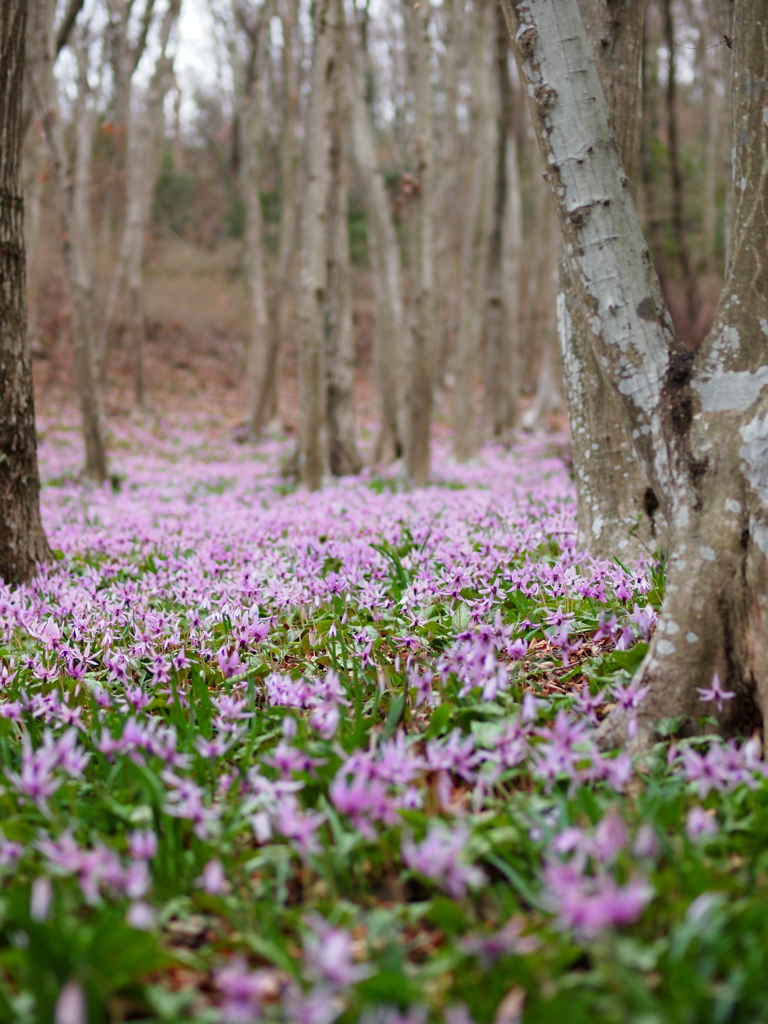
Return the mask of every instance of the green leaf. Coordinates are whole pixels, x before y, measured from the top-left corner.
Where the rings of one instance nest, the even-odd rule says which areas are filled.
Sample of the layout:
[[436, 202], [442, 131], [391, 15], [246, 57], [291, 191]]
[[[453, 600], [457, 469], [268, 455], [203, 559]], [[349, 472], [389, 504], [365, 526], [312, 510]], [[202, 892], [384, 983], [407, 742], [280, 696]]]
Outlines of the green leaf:
[[382, 735], [384, 740], [391, 738], [395, 732], [402, 718], [406, 704], [406, 695], [401, 692], [392, 702], [390, 706]]

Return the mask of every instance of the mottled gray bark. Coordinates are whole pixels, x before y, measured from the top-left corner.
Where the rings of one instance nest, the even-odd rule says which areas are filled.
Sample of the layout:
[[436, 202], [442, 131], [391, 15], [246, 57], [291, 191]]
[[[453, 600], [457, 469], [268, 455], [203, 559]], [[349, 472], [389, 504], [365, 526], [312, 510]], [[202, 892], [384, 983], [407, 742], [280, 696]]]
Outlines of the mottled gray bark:
[[22, 96], [27, 0], [4, 0], [0, 15], [0, 150], [0, 579], [9, 584], [21, 583], [31, 577], [37, 565], [51, 556], [41, 522], [39, 503], [39, 480], [31, 361], [27, 339], [23, 209], [21, 174]]
[[[736, 0], [734, 10], [734, 209], [731, 259], [712, 330], [695, 354], [686, 352], [672, 331], [609, 126], [607, 110], [575, 0], [503, 0], [558, 212], [572, 276], [587, 316], [592, 343], [606, 377], [616, 389], [623, 418], [670, 523], [670, 549], [666, 592], [658, 627], [637, 679], [651, 688], [641, 710], [640, 742], [647, 741], [654, 721], [677, 716], [691, 729], [716, 710], [701, 701], [697, 688], [710, 685], [715, 670], [735, 698], [715, 712], [722, 730], [768, 722], [768, 292], [768, 137], [765, 128], [765, 84], [768, 79], [768, 3]], [[615, 715], [608, 718], [603, 739], [622, 739], [625, 723]]]
[[[591, 347], [583, 314], [570, 284], [567, 264], [561, 266], [561, 290], [558, 300], [558, 325], [571, 434], [571, 447], [577, 487], [579, 546], [599, 557], [617, 557], [629, 562], [666, 545], [666, 525], [658, 512], [658, 503], [623, 425], [612, 387], [604, 380]], [[617, 144], [632, 196], [636, 194], [639, 177], [642, 116], [641, 67], [645, 0], [615, 3], [604, 0], [580, 0], [580, 8], [597, 66]]]

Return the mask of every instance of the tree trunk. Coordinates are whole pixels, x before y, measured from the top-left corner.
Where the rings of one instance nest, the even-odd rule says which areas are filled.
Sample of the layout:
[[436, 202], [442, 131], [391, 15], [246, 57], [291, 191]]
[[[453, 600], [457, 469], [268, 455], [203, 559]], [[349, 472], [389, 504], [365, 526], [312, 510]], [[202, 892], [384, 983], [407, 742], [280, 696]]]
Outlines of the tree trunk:
[[696, 330], [700, 306], [698, 286], [686, 238], [684, 202], [684, 182], [679, 150], [677, 96], [677, 63], [672, 0], [663, 0], [664, 30], [665, 40], [669, 55], [666, 90], [667, 122], [672, 222], [678, 259], [683, 278], [686, 298], [686, 327], [685, 334], [691, 346], [697, 339]]
[[430, 4], [424, 3], [414, 7], [407, 1], [405, 9], [412, 61], [415, 96], [415, 163], [416, 191], [413, 203], [413, 307], [411, 311], [410, 360], [407, 406], [406, 468], [410, 480], [419, 487], [427, 483], [430, 465], [430, 437], [432, 406], [432, 363], [434, 348], [434, 241], [433, 188], [434, 167], [433, 144], [433, 98], [429, 58], [431, 46], [429, 35]]
[[657, 190], [657, 168], [651, 147], [652, 140], [658, 139], [662, 131], [659, 112], [661, 104], [659, 80], [658, 48], [661, 42], [661, 32], [654, 15], [658, 13], [655, 5], [648, 5], [643, 37], [642, 81], [643, 126], [641, 140], [641, 176], [643, 188], [644, 211], [650, 249], [665, 300], [669, 301], [669, 274], [666, 255], [664, 225]]
[[[241, 34], [246, 36], [247, 53], [244, 57], [240, 54], [236, 30], [230, 42], [232, 71], [235, 84], [235, 99], [237, 106], [237, 126], [240, 145], [240, 185], [246, 213], [245, 234], [245, 273], [250, 301], [250, 334], [247, 352], [247, 373], [249, 385], [248, 436], [254, 441], [265, 425], [269, 410], [270, 342], [261, 202], [262, 153], [264, 117], [265, 37], [268, 31], [267, 9], [262, 5], [257, 24]], [[245, 16], [239, 3], [235, 0], [233, 10], [235, 26], [245, 27]]]
[[495, 10], [491, 3], [484, 3], [472, 21], [470, 65], [471, 103], [471, 121], [469, 137], [470, 157], [470, 176], [462, 245], [461, 306], [455, 358], [453, 437], [454, 454], [458, 461], [465, 461], [476, 453], [479, 441], [476, 402], [480, 345], [483, 333], [493, 208], [494, 163], [488, 157], [497, 151], [495, 110], [493, 103], [488, 56], [494, 49]]
[[444, 0], [442, 5], [445, 22], [444, 41], [444, 56], [442, 64], [442, 89], [444, 106], [439, 143], [439, 161], [435, 176], [434, 209], [441, 213], [435, 225], [435, 268], [437, 293], [442, 299], [436, 304], [435, 355], [435, 370], [433, 384], [437, 404], [442, 410], [446, 386], [446, 374], [451, 361], [457, 332], [460, 286], [459, 236], [461, 224], [459, 190], [462, 168], [462, 155], [459, 147], [458, 104], [459, 66], [464, 37], [465, 20], [462, 0]]
[[526, 430], [535, 430], [541, 426], [547, 414], [558, 410], [562, 401], [560, 392], [557, 353], [557, 281], [559, 249], [559, 233], [556, 218], [545, 182], [539, 185], [536, 247], [537, 253], [532, 309], [532, 345], [539, 354], [539, 362], [534, 401], [521, 418], [521, 426]]
[[398, 423], [402, 391], [401, 349], [404, 326], [401, 257], [391, 205], [378, 163], [372, 126], [364, 98], [364, 80], [359, 47], [350, 46], [347, 77], [353, 151], [359, 177], [364, 191], [369, 231], [369, 246], [375, 281], [376, 303], [376, 321], [375, 386], [378, 396], [380, 412], [380, 425], [376, 443], [375, 458], [377, 462], [391, 462], [399, 455], [402, 444]]
[[[78, 230], [77, 205], [83, 206], [84, 200], [77, 197], [78, 179], [81, 189], [89, 176], [84, 167], [90, 144], [81, 136], [79, 142], [81, 167], [73, 175], [66, 149], [56, 90], [46, 99], [33, 79], [31, 85], [35, 93], [52, 159], [63, 261], [66, 269], [71, 299], [71, 324], [75, 371], [85, 446], [85, 473], [99, 483], [106, 479], [107, 465], [103, 398], [97, 374], [92, 285], [82, 232]], [[88, 88], [87, 78], [81, 75], [78, 85], [79, 93]], [[42, 80], [46, 81], [48, 70], [42, 68]], [[53, 54], [49, 52], [46, 60], [53, 61]]]
[[[768, 360], [765, 340], [768, 335], [768, 158], [765, 127], [765, 82], [768, 77], [768, 3], [736, 0], [734, 11], [734, 174], [735, 188], [731, 258], [713, 329], [695, 354], [686, 352], [674, 332], [642, 234], [608, 122], [607, 112], [576, 0], [502, 0], [559, 216], [574, 284], [588, 317], [592, 343], [606, 377], [615, 386], [623, 418], [670, 524], [670, 550], [665, 598], [656, 632], [636, 680], [651, 689], [641, 709], [640, 742], [648, 742], [654, 721], [678, 716], [689, 730], [698, 728], [702, 718], [716, 713], [721, 730], [749, 727], [761, 716], [768, 723]], [[717, 709], [699, 699], [698, 687], [709, 687], [715, 671], [735, 698]], [[602, 732], [605, 740], [626, 738], [626, 723], [613, 714]]]
[[327, 301], [324, 320], [327, 385], [327, 415], [330, 470], [336, 476], [358, 473], [363, 465], [355, 440], [354, 395], [354, 336], [351, 312], [348, 213], [349, 173], [344, 147], [347, 123], [343, 68], [345, 63], [343, 6], [339, 0], [339, 29], [336, 39], [335, 63], [339, 69], [334, 82], [334, 105], [332, 126], [331, 177], [326, 218], [327, 272]]
[[299, 171], [300, 151], [298, 133], [299, 110], [300, 64], [294, 54], [294, 36], [297, 24], [297, 0], [284, 0], [281, 16], [284, 37], [283, 52], [284, 117], [280, 177], [281, 215], [277, 275], [269, 301], [267, 349], [261, 391], [252, 393], [252, 402], [249, 414], [250, 432], [252, 436], [263, 429], [269, 421], [277, 417], [279, 409], [279, 382], [280, 354], [287, 346], [282, 342], [292, 336], [291, 272], [296, 253], [299, 230]]
[[0, 137], [0, 578], [7, 584], [21, 583], [31, 577], [37, 565], [51, 556], [41, 522], [32, 372], [27, 336], [23, 209], [21, 177], [22, 94], [27, 6], [25, 0], [4, 0], [0, 24]]
[[[571, 432], [571, 448], [577, 487], [578, 546], [602, 558], [618, 557], [630, 562], [665, 545], [667, 528], [658, 512], [658, 502], [624, 428], [612, 388], [604, 380], [590, 343], [584, 317], [570, 285], [568, 267], [563, 260], [558, 308], [558, 323]], [[636, 193], [639, 177], [642, 116], [641, 69], [645, 1], [617, 4], [601, 0], [580, 0], [580, 7], [605, 96], [619, 152], [633, 197]]]
[[43, 105], [47, 107], [55, 83], [52, 74], [53, 56], [56, 44], [54, 25], [55, 5], [54, 0], [33, 0], [29, 5], [26, 35], [25, 76], [27, 84], [24, 91], [22, 121], [24, 127], [23, 168], [25, 207], [25, 238], [27, 273], [28, 331], [31, 349], [40, 344], [40, 332], [38, 316], [38, 295], [40, 272], [39, 243], [47, 149], [39, 114], [36, 110], [33, 83], [43, 100]]
[[509, 439], [515, 426], [520, 380], [520, 333], [519, 329], [522, 234], [522, 217], [517, 148], [515, 134], [512, 85], [509, 73], [509, 37], [500, 7], [496, 7], [496, 67], [498, 100], [493, 222], [488, 272], [488, 292], [486, 317], [485, 414], [487, 430], [490, 434]]
[[336, 62], [335, 34], [339, 31], [337, 0], [317, 0], [315, 6], [312, 86], [307, 117], [306, 152], [307, 180], [303, 212], [299, 355], [300, 420], [299, 455], [300, 482], [312, 490], [319, 489], [328, 469], [327, 396], [325, 357], [325, 318], [327, 295], [327, 210], [331, 176], [332, 129], [334, 98], [334, 79], [340, 70]]

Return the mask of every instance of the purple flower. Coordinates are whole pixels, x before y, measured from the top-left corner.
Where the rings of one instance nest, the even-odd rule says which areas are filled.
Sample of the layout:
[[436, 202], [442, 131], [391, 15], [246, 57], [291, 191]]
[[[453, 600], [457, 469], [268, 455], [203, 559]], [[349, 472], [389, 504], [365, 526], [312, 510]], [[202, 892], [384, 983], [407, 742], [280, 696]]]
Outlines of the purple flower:
[[434, 881], [456, 899], [464, 897], [468, 888], [478, 888], [486, 884], [486, 876], [480, 868], [466, 862], [466, 848], [469, 838], [468, 830], [459, 827], [451, 831], [441, 823], [432, 822], [427, 836], [419, 845], [408, 839], [403, 841], [402, 848], [403, 860], [412, 870]]
[[237, 960], [214, 973], [214, 980], [223, 997], [220, 1012], [222, 1024], [251, 1024], [261, 1018], [261, 1010], [265, 1001], [275, 999], [279, 992], [279, 986], [274, 972], [268, 969], [250, 970], [244, 960]]
[[54, 1024], [87, 1024], [87, 1005], [84, 991], [81, 983], [74, 978], [70, 978], [63, 987], [57, 999], [54, 1014]]
[[224, 895], [228, 893], [230, 889], [223, 866], [219, 859], [215, 858], [208, 861], [204, 867], [202, 875], [196, 880], [196, 884], [202, 888], [210, 895]]
[[696, 841], [706, 837], [714, 835], [717, 831], [717, 822], [714, 814], [709, 813], [699, 806], [695, 806], [688, 811], [686, 818], [686, 832], [689, 838]]
[[143, 901], [135, 901], [130, 904], [126, 916], [126, 921], [129, 926], [137, 930], [146, 931], [152, 930], [157, 925], [157, 916], [153, 908], [147, 903]]
[[618, 927], [631, 923], [641, 915], [652, 895], [652, 890], [645, 879], [633, 878], [625, 886], [619, 886], [611, 876], [602, 874], [594, 876], [585, 875], [577, 865], [550, 862], [544, 868], [544, 878], [547, 899], [562, 928], [572, 930], [585, 939], [593, 939], [607, 927]]
[[374, 971], [370, 965], [358, 963], [355, 954], [354, 941], [350, 932], [345, 929], [332, 926], [318, 914], [312, 913], [305, 918], [307, 929], [303, 935], [304, 961], [309, 977], [338, 989], [349, 987], [369, 976]]
[[30, 904], [30, 916], [34, 922], [42, 922], [47, 918], [53, 894], [51, 880], [45, 876], [39, 876], [32, 884]]
[[719, 675], [716, 671], [713, 676], [710, 688], [697, 688], [701, 702], [716, 702], [718, 712], [721, 712], [725, 701], [731, 699], [735, 696], [735, 692], [729, 691], [725, 691], [722, 687]]

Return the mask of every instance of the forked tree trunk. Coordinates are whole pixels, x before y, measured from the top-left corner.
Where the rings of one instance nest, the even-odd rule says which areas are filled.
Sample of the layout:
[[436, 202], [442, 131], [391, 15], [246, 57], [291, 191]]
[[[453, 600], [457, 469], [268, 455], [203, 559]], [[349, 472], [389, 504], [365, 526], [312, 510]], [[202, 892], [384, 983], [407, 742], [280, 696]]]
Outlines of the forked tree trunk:
[[364, 191], [369, 231], [369, 247], [375, 280], [376, 320], [375, 385], [378, 395], [381, 421], [376, 443], [375, 461], [389, 463], [399, 455], [402, 444], [398, 421], [398, 415], [402, 399], [402, 347], [404, 323], [400, 252], [392, 209], [377, 158], [373, 130], [364, 99], [364, 75], [359, 46], [350, 45], [347, 69], [347, 79], [353, 152], [358, 174]]
[[[710, 686], [714, 672], [736, 696], [716, 712], [721, 730], [748, 728], [761, 717], [768, 723], [768, 288], [768, 139], [765, 129], [765, 82], [768, 78], [768, 1], [736, 0], [734, 10], [734, 171], [735, 189], [731, 259], [713, 328], [696, 353], [687, 353], [675, 335], [656, 278], [609, 125], [605, 103], [576, 0], [502, 0], [558, 212], [574, 284], [587, 315], [592, 342], [605, 375], [617, 390], [622, 416], [670, 523], [670, 548], [666, 592], [658, 627], [637, 678], [651, 689], [641, 709], [640, 743], [648, 742], [654, 721], [679, 716], [689, 730], [716, 709], [702, 702], [696, 688]], [[625, 723], [614, 714], [602, 731], [605, 740], [626, 738]]]
[[39, 482], [31, 360], [27, 341], [26, 294], [22, 187], [21, 182], [22, 92], [24, 66], [26, 0], [4, 0], [0, 18], [0, 143], [0, 579], [9, 584], [21, 583], [31, 577], [37, 565], [51, 556], [42, 525], [39, 506]]
[[[604, 380], [589, 341], [587, 327], [577, 298], [570, 286], [566, 263], [561, 268], [561, 292], [558, 298], [558, 324], [571, 433], [571, 448], [577, 485], [578, 546], [598, 557], [617, 557], [629, 562], [666, 545], [666, 525], [658, 512], [658, 503], [621, 420], [617, 401], [609, 383]], [[603, 0], [580, 0], [580, 5], [631, 194], [636, 194], [639, 177], [642, 116], [641, 71], [645, 0], [617, 4]]]
[[433, 181], [434, 177], [433, 133], [433, 97], [430, 68], [429, 4], [423, 3], [412, 7], [408, 1], [405, 8], [413, 68], [415, 96], [415, 171], [417, 189], [413, 204], [413, 299], [411, 319], [407, 408], [406, 466], [409, 479], [418, 486], [426, 484], [429, 475], [434, 341], [434, 249]]
[[467, 204], [462, 243], [460, 316], [454, 364], [455, 370], [453, 423], [453, 450], [458, 461], [465, 461], [476, 453], [479, 441], [476, 396], [479, 373], [479, 354], [485, 319], [487, 279], [493, 211], [494, 162], [488, 156], [495, 153], [497, 128], [488, 55], [494, 52], [495, 9], [491, 2], [482, 3], [472, 22], [470, 64], [472, 119], [469, 136], [470, 158]]

